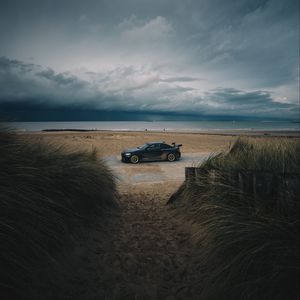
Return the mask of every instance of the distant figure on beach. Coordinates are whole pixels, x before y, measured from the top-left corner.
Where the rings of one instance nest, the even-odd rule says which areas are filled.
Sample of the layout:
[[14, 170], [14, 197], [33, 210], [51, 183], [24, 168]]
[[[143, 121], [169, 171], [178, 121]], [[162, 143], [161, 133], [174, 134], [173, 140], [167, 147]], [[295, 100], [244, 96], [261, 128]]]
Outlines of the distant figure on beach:
[[144, 130], [147, 131], [147, 128]]
[[163, 130], [165, 133], [165, 128]]

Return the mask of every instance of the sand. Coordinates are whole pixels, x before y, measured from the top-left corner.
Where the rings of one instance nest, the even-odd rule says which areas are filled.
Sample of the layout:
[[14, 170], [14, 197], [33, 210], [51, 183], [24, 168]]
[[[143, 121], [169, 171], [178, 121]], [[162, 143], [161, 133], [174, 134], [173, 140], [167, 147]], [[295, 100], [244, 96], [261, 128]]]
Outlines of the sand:
[[[130, 190], [135, 192], [147, 190], [147, 191], [158, 190], [167, 197], [173, 193], [181, 185], [184, 180], [185, 174], [185, 167], [190, 166], [198, 165], [211, 153], [216, 153], [228, 149], [237, 138], [236, 136], [228, 135], [215, 135], [188, 133], [150, 132], [124, 132], [102, 131], [78, 132], [66, 132], [41, 132], [26, 134], [22, 133], [21, 136], [27, 139], [49, 143], [61, 146], [71, 150], [82, 150], [91, 151], [96, 148], [99, 158], [102, 158], [114, 173], [118, 179], [119, 191], [124, 192]], [[151, 141], [164, 141], [167, 143], [175, 142], [183, 145], [181, 149], [182, 155], [182, 160], [173, 163], [163, 162], [141, 163], [137, 165], [128, 164], [120, 162], [120, 154], [123, 149], [135, 147]]]
[[88, 132], [39, 132], [20, 135], [37, 140], [41, 140], [60, 145], [64, 145], [68, 148], [82, 150], [90, 150], [94, 148], [98, 150], [100, 156], [119, 155], [122, 150], [126, 148], [142, 145], [146, 142], [159, 141], [165, 141], [166, 143], [170, 143], [174, 142], [183, 144], [182, 151], [190, 153], [213, 152], [217, 152], [227, 148], [236, 140], [237, 136], [231, 135], [214, 135], [208, 134], [186, 133], [156, 132], [125, 132], [103, 131], [92, 131]]
[[[191, 230], [174, 217], [170, 207], [165, 205], [164, 200], [156, 193], [145, 192], [141, 193], [123, 193], [120, 202], [119, 215], [112, 217], [113, 222], [106, 222], [104, 229], [98, 230], [103, 227], [103, 221], [99, 222], [95, 227], [98, 231], [91, 232], [92, 238], [83, 242], [82, 265], [81, 271], [88, 269], [86, 274], [77, 274], [73, 280], [77, 288], [74, 290], [74, 294], [68, 295], [68, 299], [154, 299], [196, 299], [190, 295], [195, 295], [194, 286], [198, 284], [195, 275], [195, 271], [191, 260], [193, 248], [193, 243], [191, 237]], [[90, 245], [88, 253], [85, 249], [86, 243]], [[104, 238], [103, 233], [105, 229], [108, 234]]]
[[[175, 191], [181, 185], [184, 180], [186, 167], [199, 165], [205, 158], [212, 154], [229, 149], [238, 137], [237, 133], [224, 132], [215, 134], [201, 133], [158, 132], [149, 131], [137, 132], [111, 131], [90, 131], [84, 132], [60, 131], [58, 132], [48, 132], [20, 133], [20, 136], [29, 140], [40, 141], [65, 147], [70, 150], [83, 150], [88, 151], [97, 150], [99, 158], [103, 159], [116, 176], [118, 180], [119, 190], [123, 192], [132, 191], [136, 192], [145, 190], [150, 191], [155, 190], [165, 194], [166, 198]], [[164, 141], [167, 143], [175, 142], [183, 145], [181, 149], [182, 155], [181, 160], [173, 163], [165, 162], [160, 162], [142, 163], [135, 165], [122, 163], [120, 160], [120, 154], [122, 150], [138, 146], [151, 141]], [[273, 138], [276, 132], [270, 133], [266, 137], [266, 132], [242, 132], [244, 135], [259, 139]], [[291, 133], [286, 133], [287, 136], [291, 136]], [[277, 135], [284, 135], [282, 132]]]
[[[20, 136], [27, 139], [38, 141], [42, 141], [64, 147], [70, 150], [81, 150], [88, 151], [97, 150], [98, 156], [104, 160], [118, 178], [119, 190], [126, 191], [133, 188], [135, 192], [139, 190], [143, 191], [144, 189], [151, 190], [158, 188], [168, 196], [178, 188], [184, 180], [184, 171], [186, 167], [199, 165], [204, 159], [210, 155], [230, 148], [238, 137], [237, 132], [223, 132], [222, 134], [192, 133], [165, 132], [145, 131], [140, 132], [116, 131], [90, 131], [82, 132], [61, 131], [57, 132], [48, 132], [20, 133]], [[175, 142], [183, 145], [181, 148], [182, 156], [181, 160], [173, 163], [160, 162], [142, 163], [136, 165], [120, 163], [120, 154], [122, 150], [138, 146], [152, 141], [164, 141], [167, 143]], [[266, 132], [244, 132], [241, 134], [250, 136], [256, 139], [269, 139], [276, 135], [283, 135], [283, 132], [268, 132], [266, 137]], [[295, 136], [296, 132], [292, 134], [287, 132], [286, 136]]]

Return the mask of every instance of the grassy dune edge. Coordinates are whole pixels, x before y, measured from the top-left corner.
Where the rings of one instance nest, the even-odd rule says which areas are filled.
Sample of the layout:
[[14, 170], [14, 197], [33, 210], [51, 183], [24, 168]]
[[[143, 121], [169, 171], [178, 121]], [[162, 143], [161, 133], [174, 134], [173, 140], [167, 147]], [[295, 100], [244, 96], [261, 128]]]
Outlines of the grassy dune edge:
[[3, 130], [0, 133], [0, 234], [1, 238], [0, 247], [0, 298], [7, 299], [44, 299], [43, 294], [39, 294], [64, 276], [61, 262], [65, 253], [69, 253], [73, 249], [74, 243], [81, 229], [96, 215], [101, 216], [117, 205], [116, 198], [116, 186], [114, 177], [110, 170], [97, 157], [96, 152], [70, 152], [61, 147], [54, 146], [50, 144], [27, 142], [11, 133]]
[[248, 138], [238, 140], [228, 151], [213, 155], [200, 166], [205, 171], [196, 182], [185, 183], [173, 197], [172, 201], [176, 209], [176, 214], [182, 217], [185, 222], [192, 223], [195, 229], [193, 236], [195, 243], [195, 251], [194, 262], [199, 268], [199, 284], [197, 288], [200, 299], [295, 299], [299, 299], [300, 257], [300, 246], [299, 242], [300, 224], [300, 204], [297, 193], [290, 193], [279, 210], [275, 204], [276, 199], [258, 198], [243, 192], [224, 174], [229, 171], [238, 170], [266, 171], [284, 174], [289, 173], [299, 173], [300, 167], [300, 147], [299, 140], [276, 139], [262, 140]]

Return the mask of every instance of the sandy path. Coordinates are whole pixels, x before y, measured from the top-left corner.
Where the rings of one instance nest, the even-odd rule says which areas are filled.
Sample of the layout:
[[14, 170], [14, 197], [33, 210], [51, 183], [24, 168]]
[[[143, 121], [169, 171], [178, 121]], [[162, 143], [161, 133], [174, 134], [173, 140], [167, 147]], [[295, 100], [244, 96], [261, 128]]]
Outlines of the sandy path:
[[189, 233], [180, 228], [180, 224], [174, 219], [168, 210], [163, 199], [156, 195], [146, 193], [138, 195], [126, 194], [122, 196], [122, 213], [121, 217], [122, 223], [119, 234], [116, 238], [116, 253], [123, 253], [120, 262], [122, 272], [121, 277], [124, 284], [119, 292], [120, 296], [124, 295], [125, 290], [131, 298], [164, 299], [173, 294], [178, 296], [180, 291], [182, 295], [186, 293], [185, 288], [184, 275], [186, 271], [188, 258], [190, 254]]
[[[120, 209], [118, 215], [113, 218], [113, 223], [105, 225], [107, 230], [107, 235], [104, 241], [100, 228], [104, 225], [100, 222], [89, 241], [89, 253], [81, 254], [86, 272], [75, 279], [76, 286], [80, 289], [73, 295], [68, 296], [73, 299], [193, 299], [197, 298], [193, 295], [194, 275], [190, 260], [192, 253], [191, 232], [188, 228], [184, 228], [177, 219], [173, 217], [172, 211], [166, 204], [166, 195], [161, 196], [150, 191], [133, 193], [123, 192], [120, 201]], [[92, 273], [94, 277], [90, 278]]]

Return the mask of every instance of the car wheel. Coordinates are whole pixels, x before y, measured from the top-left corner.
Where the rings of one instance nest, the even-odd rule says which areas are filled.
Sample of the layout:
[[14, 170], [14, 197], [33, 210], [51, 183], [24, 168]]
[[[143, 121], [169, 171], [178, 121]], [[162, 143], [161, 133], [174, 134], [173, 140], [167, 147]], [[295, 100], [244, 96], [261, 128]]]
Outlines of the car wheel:
[[132, 155], [130, 159], [131, 163], [136, 164], [139, 162], [139, 157], [137, 155], [133, 155], [133, 157]]
[[171, 162], [175, 161], [176, 159], [175, 155], [173, 153], [169, 153], [167, 157], [167, 160]]

